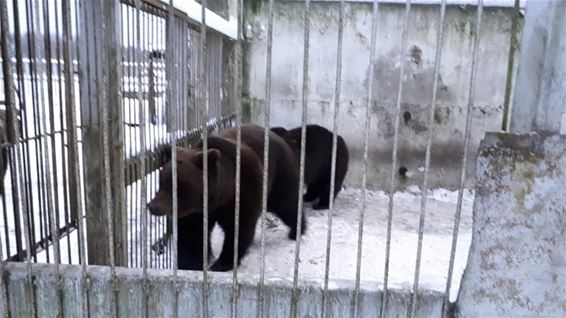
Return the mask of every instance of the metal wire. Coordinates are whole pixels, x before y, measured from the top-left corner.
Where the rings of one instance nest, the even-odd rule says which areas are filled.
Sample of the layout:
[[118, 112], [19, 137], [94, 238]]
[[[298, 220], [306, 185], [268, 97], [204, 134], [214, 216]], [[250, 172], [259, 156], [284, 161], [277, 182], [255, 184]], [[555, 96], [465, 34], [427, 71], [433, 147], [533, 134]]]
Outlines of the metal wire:
[[242, 6], [241, 0], [238, 0], [236, 7], [238, 22], [237, 38], [234, 46], [233, 57], [232, 61], [233, 65], [232, 69], [234, 77], [233, 82], [233, 93], [236, 110], [236, 126], [237, 130], [236, 143], [236, 159], [235, 192], [235, 216], [233, 269], [232, 292], [232, 304], [231, 317], [236, 318], [237, 314], [239, 290], [238, 281], [239, 236], [240, 218], [241, 168], [241, 126], [242, 122], [241, 115], [241, 102], [239, 99], [239, 84], [241, 72], [240, 71], [240, 59], [241, 49], [240, 42], [242, 38], [241, 34], [242, 30], [242, 16], [240, 13]]
[[329, 291], [328, 291], [330, 267], [330, 262], [332, 235], [332, 231], [334, 200], [336, 169], [337, 143], [338, 118], [340, 107], [341, 90], [342, 68], [343, 39], [344, 19], [344, 0], [340, 0], [340, 7], [338, 25], [337, 63], [336, 68], [335, 97], [333, 124], [332, 151], [331, 156], [330, 186], [329, 193], [329, 204], [327, 226], [326, 253], [325, 263], [324, 286], [322, 308], [322, 317], [326, 317], [328, 315], [327, 310], [329, 298]]
[[399, 129], [401, 113], [401, 104], [404, 82], [405, 59], [406, 55], [407, 31], [409, 19], [409, 15], [411, 6], [411, 0], [406, 1], [401, 44], [400, 76], [399, 77], [398, 88], [399, 86], [396, 102], [396, 107], [394, 131], [394, 136], [392, 156], [392, 163], [388, 203], [387, 237], [386, 242], [386, 249], [385, 270], [383, 287], [382, 302], [380, 317], [384, 318], [387, 307], [388, 283], [389, 274], [390, 256], [391, 239], [392, 221], [394, 198], [396, 183], [397, 158], [399, 135]]
[[431, 157], [431, 152], [433, 133], [434, 118], [437, 96], [440, 65], [441, 61], [446, 7], [446, 0], [442, 0], [440, 9], [435, 52], [435, 63], [431, 102], [429, 111], [429, 115], [427, 123], [428, 130], [427, 137], [427, 142], [425, 154], [425, 163], [423, 180], [418, 233], [418, 240], [416, 261], [413, 288], [411, 303], [410, 317], [415, 317], [417, 308], [419, 279], [421, 262], [423, 234], [426, 214], [426, 207], [428, 184], [428, 179]]
[[448, 314], [449, 300], [455, 258], [462, 207], [464, 186], [465, 186], [466, 174], [469, 156], [469, 146], [471, 135], [472, 114], [474, 103], [477, 69], [477, 65], [479, 57], [479, 47], [483, 9], [483, 0], [478, 0], [477, 14], [474, 35], [474, 39], [472, 51], [472, 58], [467, 108], [465, 133], [464, 142], [464, 152], [462, 160], [462, 165], [455, 218], [454, 223], [450, 258], [446, 286], [443, 304], [443, 314], [446, 318]]
[[296, 231], [294, 268], [293, 279], [293, 284], [291, 310], [291, 317], [297, 317], [298, 289], [299, 270], [300, 248], [300, 243], [302, 228], [303, 206], [304, 179], [305, 169], [305, 163], [306, 129], [308, 104], [309, 62], [310, 25], [310, 0], [305, 0], [304, 21], [304, 44], [303, 67], [303, 80], [302, 103], [301, 139], [300, 152], [299, 187], [298, 196], [298, 207]]
[[[265, 237], [266, 215], [267, 208], [268, 186], [269, 151], [269, 135], [270, 117], [272, 85], [272, 58], [273, 36], [273, 5], [274, 1], [270, 0], [268, 7], [267, 51], [266, 54], [266, 93], [264, 113], [264, 143], [263, 166], [262, 189], [262, 200], [260, 246], [261, 261], [260, 266], [260, 276], [258, 290], [258, 308], [257, 317], [263, 317], [264, 313], [265, 274]], [[240, 116], [238, 110], [237, 112], [238, 116]], [[240, 24], [238, 28], [242, 27]]]

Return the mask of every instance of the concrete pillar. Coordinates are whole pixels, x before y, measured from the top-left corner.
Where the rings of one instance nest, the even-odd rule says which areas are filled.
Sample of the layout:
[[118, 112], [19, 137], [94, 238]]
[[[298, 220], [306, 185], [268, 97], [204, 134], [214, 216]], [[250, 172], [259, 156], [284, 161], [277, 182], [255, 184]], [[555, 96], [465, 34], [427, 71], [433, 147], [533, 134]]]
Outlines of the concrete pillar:
[[564, 126], [566, 122], [566, 61], [566, 0], [555, 0], [551, 1], [527, 1], [525, 24], [522, 42], [521, 55], [519, 60], [510, 130], [513, 133], [527, 133], [533, 131], [541, 132], [566, 133]]
[[553, 135], [544, 137], [536, 134], [516, 135], [494, 133], [487, 135], [480, 148], [476, 170], [476, 194], [473, 216], [473, 238], [467, 267], [464, 274], [457, 303], [457, 316], [465, 317], [565, 317], [566, 307], [566, 136]]

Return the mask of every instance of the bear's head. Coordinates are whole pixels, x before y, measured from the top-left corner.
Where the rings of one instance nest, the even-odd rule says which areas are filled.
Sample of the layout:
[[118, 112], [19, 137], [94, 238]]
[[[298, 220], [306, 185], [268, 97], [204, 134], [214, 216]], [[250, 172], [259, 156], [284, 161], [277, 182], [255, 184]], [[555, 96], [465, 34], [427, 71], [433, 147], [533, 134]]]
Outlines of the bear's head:
[[[189, 149], [177, 148], [177, 171], [178, 217], [183, 217], [191, 214], [202, 213], [203, 209], [203, 160], [204, 154], [202, 149]], [[155, 196], [147, 205], [147, 207], [150, 213], [157, 216], [172, 215], [173, 211], [173, 199], [172, 194], [173, 170], [171, 158], [171, 147], [165, 148], [163, 160], [166, 162], [159, 174], [159, 189]], [[221, 154], [219, 150], [215, 149], [207, 149], [209, 190], [209, 200], [212, 195], [215, 187], [218, 168], [218, 164]]]

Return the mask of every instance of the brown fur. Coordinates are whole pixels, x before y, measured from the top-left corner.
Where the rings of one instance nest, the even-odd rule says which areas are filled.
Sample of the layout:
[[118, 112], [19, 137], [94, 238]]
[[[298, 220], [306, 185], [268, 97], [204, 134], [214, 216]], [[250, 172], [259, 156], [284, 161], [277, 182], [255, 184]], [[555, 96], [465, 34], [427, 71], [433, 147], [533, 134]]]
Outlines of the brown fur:
[[[235, 186], [236, 140], [237, 129], [226, 129], [216, 136], [208, 137], [208, 199], [209, 225], [217, 222], [224, 229], [225, 237], [222, 252], [211, 269], [221, 271], [229, 270], [233, 267]], [[242, 128], [240, 204], [240, 218], [238, 256], [238, 264], [247, 251], [254, 238], [256, 224], [261, 212], [262, 185], [263, 127], [245, 124]], [[294, 239], [296, 235], [297, 210], [298, 172], [293, 151], [286, 142], [274, 133], [270, 133], [270, 155], [268, 179], [268, 209], [280, 217], [291, 229], [289, 237]], [[177, 149], [178, 177], [178, 214], [181, 219], [202, 213], [203, 195], [203, 155], [202, 144], [195, 149]], [[155, 215], [170, 215], [172, 208], [172, 165], [170, 160], [163, 168], [160, 174], [160, 185], [158, 193], [148, 205], [150, 212]], [[179, 233], [194, 230], [200, 225], [193, 226], [193, 222], [180, 222]], [[202, 238], [193, 238], [195, 242], [179, 242], [179, 249], [184, 245], [202, 246]], [[194, 258], [202, 257], [202, 249], [195, 249]], [[202, 234], [202, 222], [200, 226]]]

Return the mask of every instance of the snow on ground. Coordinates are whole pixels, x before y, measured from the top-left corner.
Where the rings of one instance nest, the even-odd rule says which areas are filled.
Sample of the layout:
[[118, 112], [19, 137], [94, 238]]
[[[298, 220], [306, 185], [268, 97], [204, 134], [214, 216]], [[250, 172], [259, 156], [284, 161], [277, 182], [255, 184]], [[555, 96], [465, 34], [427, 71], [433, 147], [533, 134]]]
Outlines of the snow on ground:
[[[457, 199], [457, 193], [440, 189], [429, 193], [427, 204], [420, 275], [420, 288], [444, 292], [446, 283]], [[395, 195], [392, 228], [389, 279], [389, 286], [396, 288], [412, 288], [415, 267], [421, 194], [413, 188]], [[362, 191], [349, 188], [343, 190], [336, 199], [333, 215], [332, 237], [330, 263], [330, 279], [352, 280], [353, 285], [356, 275], [359, 218], [362, 202]], [[387, 231], [388, 197], [384, 192], [368, 191], [363, 234], [361, 265], [361, 281], [375, 281], [379, 286], [383, 284]], [[324, 279], [325, 265], [328, 210], [317, 211], [308, 207], [304, 210], [308, 218], [308, 229], [301, 242], [299, 276], [307, 278]], [[293, 278], [295, 242], [287, 239], [288, 228], [273, 216], [268, 214], [268, 218], [273, 221], [265, 233], [265, 278], [276, 277]], [[455, 299], [466, 262], [471, 239], [471, 215], [473, 200], [473, 194], [465, 190], [462, 211], [462, 215], [456, 255], [451, 300]], [[248, 255], [243, 259], [239, 271], [240, 275], [259, 274], [260, 254], [260, 227], [258, 223], [255, 240]], [[216, 257], [221, 249], [223, 234], [217, 225], [213, 233], [213, 249]]]

